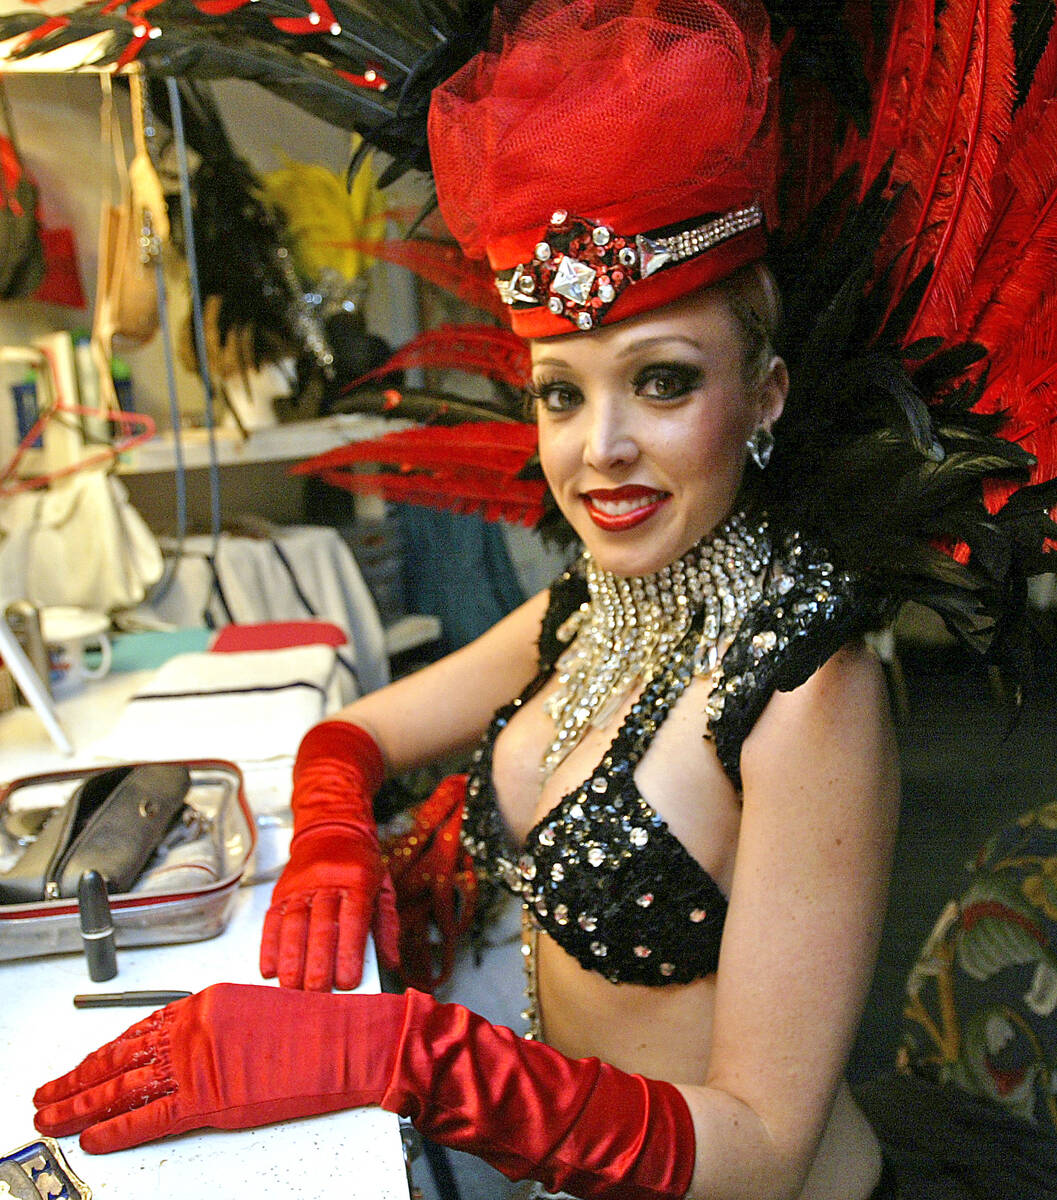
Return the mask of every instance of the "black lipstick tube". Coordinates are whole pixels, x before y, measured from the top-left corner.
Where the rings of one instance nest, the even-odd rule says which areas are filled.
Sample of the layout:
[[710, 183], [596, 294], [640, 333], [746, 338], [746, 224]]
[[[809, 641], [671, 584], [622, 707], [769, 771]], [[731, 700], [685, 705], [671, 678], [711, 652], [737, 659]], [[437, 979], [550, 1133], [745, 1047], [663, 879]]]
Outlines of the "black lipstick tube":
[[90, 978], [96, 982], [109, 980], [117, 974], [116, 949], [112, 916], [108, 900], [105, 881], [98, 871], [88, 870], [81, 875], [78, 885], [78, 903], [81, 934]]

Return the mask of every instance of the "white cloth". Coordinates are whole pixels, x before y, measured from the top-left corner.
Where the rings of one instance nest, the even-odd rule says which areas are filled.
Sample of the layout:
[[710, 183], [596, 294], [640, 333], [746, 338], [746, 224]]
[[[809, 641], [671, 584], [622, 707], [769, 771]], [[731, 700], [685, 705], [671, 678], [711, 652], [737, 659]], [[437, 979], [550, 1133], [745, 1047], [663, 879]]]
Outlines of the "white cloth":
[[116, 477], [98, 470], [86, 470], [55, 482], [44, 491], [19, 493], [0, 500], [0, 607], [17, 599], [28, 599], [38, 606], [73, 606], [106, 612], [132, 607], [140, 602], [162, 573], [162, 555], [154, 536], [129, 501], [126, 488]]
[[292, 757], [304, 733], [337, 706], [335, 679], [337, 664], [333, 647], [314, 645], [287, 649], [238, 653], [197, 653], [180, 655], [166, 662], [128, 703], [108, 735], [93, 748], [97, 756], [116, 760], [222, 758], [240, 765]]
[[150, 611], [161, 620], [183, 628], [207, 623], [216, 629], [230, 623], [248, 624], [272, 620], [297, 620], [314, 616], [334, 623], [346, 632], [350, 645], [340, 652], [355, 672], [355, 685], [348, 670], [341, 680], [343, 703], [389, 682], [389, 664], [384, 630], [376, 607], [352, 553], [337, 531], [330, 527], [292, 526], [277, 528], [269, 538], [221, 534], [214, 559], [216, 581], [210, 565], [212, 538], [201, 536], [186, 539], [172, 585], [150, 604]]

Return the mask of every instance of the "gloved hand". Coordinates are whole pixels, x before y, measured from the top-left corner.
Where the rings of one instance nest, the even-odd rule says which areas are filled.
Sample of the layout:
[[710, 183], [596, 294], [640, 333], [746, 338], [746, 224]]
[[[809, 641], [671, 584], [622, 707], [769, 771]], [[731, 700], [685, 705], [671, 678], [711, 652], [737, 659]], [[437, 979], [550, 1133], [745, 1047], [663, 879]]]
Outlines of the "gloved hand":
[[392, 885], [382, 864], [372, 808], [373, 797], [384, 777], [384, 766], [378, 746], [363, 729], [342, 720], [332, 720], [313, 727], [302, 740], [294, 766], [292, 803], [294, 826], [289, 861], [274, 889], [262, 933], [260, 969], [265, 978], [277, 976], [283, 986], [328, 992], [332, 987], [351, 989], [360, 984], [367, 933], [372, 930], [380, 960], [389, 967], [397, 964], [399, 928]]
[[685, 1100], [674, 1086], [629, 1075], [593, 1059], [571, 1060], [545, 1045], [524, 1040], [457, 1005], [439, 1004], [423, 993], [368, 995], [315, 994], [269, 987], [220, 984], [161, 1009], [85, 1059], [77, 1069], [37, 1090], [36, 1128], [45, 1135], [62, 1136], [80, 1132], [82, 1149], [99, 1154], [198, 1127], [240, 1128], [373, 1103], [410, 1118], [421, 1133], [446, 1146], [475, 1153], [512, 1178], [536, 1178], [548, 1188], [569, 1190], [586, 1199], [675, 1200], [689, 1189], [695, 1157], [694, 1127]]

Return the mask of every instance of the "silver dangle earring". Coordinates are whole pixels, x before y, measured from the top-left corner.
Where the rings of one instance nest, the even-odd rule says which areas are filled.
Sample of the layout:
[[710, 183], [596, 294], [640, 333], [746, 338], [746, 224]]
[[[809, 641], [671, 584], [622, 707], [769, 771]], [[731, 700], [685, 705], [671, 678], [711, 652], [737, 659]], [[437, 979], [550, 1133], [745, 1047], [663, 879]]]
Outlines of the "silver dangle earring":
[[771, 458], [775, 443], [774, 435], [766, 427], [760, 426], [747, 439], [746, 448], [750, 456], [758, 468], [762, 470], [766, 468]]

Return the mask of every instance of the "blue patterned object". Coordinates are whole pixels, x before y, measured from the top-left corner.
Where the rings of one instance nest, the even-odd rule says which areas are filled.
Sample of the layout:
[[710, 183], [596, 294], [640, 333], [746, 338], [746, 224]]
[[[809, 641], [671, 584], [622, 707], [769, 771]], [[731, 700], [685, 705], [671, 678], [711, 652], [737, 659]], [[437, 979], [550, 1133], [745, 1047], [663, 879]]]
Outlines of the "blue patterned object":
[[43, 1200], [91, 1200], [91, 1189], [74, 1174], [56, 1142], [50, 1138], [41, 1138], [0, 1157], [0, 1195], [19, 1196], [20, 1192], [2, 1177], [14, 1169], [21, 1172]]

